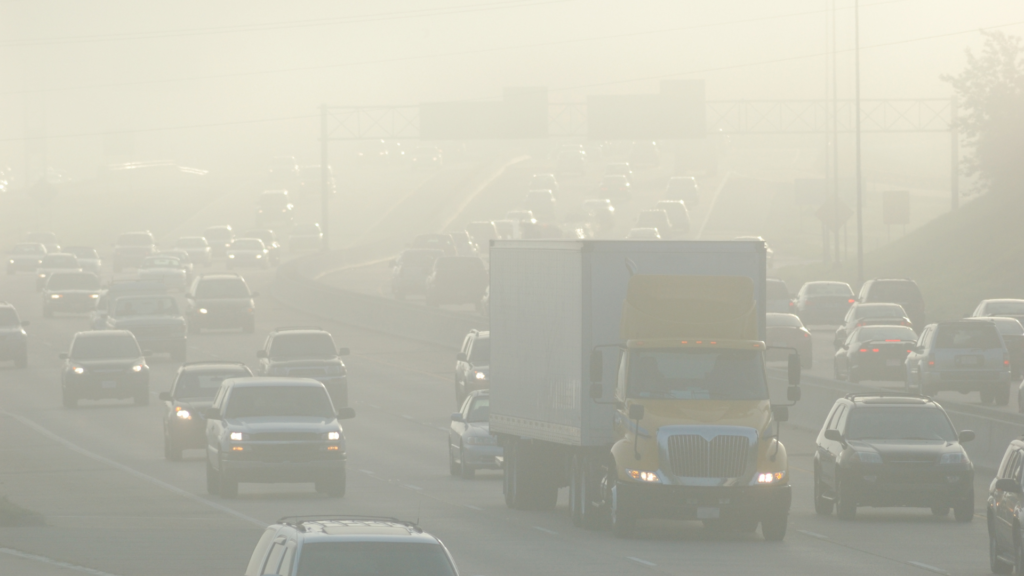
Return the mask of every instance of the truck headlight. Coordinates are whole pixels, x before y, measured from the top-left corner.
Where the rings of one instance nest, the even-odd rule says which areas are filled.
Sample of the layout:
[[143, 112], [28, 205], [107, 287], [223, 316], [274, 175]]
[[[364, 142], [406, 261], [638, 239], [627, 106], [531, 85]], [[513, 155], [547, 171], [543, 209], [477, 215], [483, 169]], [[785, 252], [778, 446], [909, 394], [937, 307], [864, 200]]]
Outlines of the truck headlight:
[[84, 373], [85, 369], [83, 367], [79, 366], [73, 366], [72, 369], [73, 372], [80, 375]]
[[50, 297], [52, 299], [60, 299], [62, 296], [59, 294], [51, 294]]
[[638, 481], [655, 483], [661, 481], [656, 471], [642, 471], [627, 469], [626, 470], [627, 475], [631, 478]]
[[132, 367], [133, 371], [137, 373], [142, 371], [143, 369], [143, 365], [141, 364], [137, 364]]
[[332, 431], [327, 433], [327, 440], [332, 441], [336, 441], [340, 439], [341, 433], [337, 431]]
[[483, 372], [479, 371], [475, 371], [474, 374], [476, 380], [486, 380], [487, 378], [487, 374]]
[[864, 464], [881, 464], [882, 462], [881, 456], [876, 452], [854, 452], [851, 456], [851, 462], [858, 462]]
[[759, 473], [757, 477], [757, 482], [760, 484], [771, 484], [781, 482], [785, 476], [785, 472], [768, 472], [766, 473]]
[[176, 411], [176, 418], [183, 420], [191, 420], [191, 415], [189, 411], [185, 409], [181, 409], [180, 406]]
[[241, 432], [231, 432], [229, 435], [229, 439], [233, 441], [242, 441], [243, 439], [243, 433]]

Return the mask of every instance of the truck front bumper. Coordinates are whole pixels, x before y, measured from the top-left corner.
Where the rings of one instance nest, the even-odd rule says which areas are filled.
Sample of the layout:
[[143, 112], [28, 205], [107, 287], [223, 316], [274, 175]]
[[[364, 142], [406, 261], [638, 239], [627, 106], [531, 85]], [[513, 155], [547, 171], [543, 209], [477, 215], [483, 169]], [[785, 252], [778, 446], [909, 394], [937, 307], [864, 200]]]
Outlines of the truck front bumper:
[[788, 513], [791, 503], [791, 486], [787, 484], [775, 486], [697, 487], [685, 486], [620, 482], [617, 486], [617, 498], [622, 499], [623, 506], [633, 512], [637, 518], [656, 518], [680, 520], [699, 520], [761, 518], [780, 512]]

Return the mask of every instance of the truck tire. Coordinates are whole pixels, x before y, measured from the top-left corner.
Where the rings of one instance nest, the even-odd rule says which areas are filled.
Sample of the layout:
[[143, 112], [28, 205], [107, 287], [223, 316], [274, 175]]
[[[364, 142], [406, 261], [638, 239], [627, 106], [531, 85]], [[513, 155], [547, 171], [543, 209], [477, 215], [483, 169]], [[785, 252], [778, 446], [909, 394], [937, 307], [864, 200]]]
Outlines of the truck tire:
[[595, 481], [599, 476], [595, 470], [590, 459], [584, 454], [575, 454], [571, 460], [569, 494], [571, 515], [574, 525], [590, 530], [599, 529], [601, 522], [601, 507], [595, 503], [595, 497], [599, 491], [598, 485]]
[[623, 485], [617, 481], [615, 485], [612, 489], [611, 504], [611, 518], [612, 530], [616, 537], [623, 538], [631, 538], [634, 532], [636, 523], [634, 511], [630, 509], [630, 505], [626, 498], [621, 498]]
[[783, 540], [786, 534], [788, 523], [788, 513], [784, 510], [774, 510], [761, 520], [761, 530], [763, 538], [767, 541], [777, 542]]

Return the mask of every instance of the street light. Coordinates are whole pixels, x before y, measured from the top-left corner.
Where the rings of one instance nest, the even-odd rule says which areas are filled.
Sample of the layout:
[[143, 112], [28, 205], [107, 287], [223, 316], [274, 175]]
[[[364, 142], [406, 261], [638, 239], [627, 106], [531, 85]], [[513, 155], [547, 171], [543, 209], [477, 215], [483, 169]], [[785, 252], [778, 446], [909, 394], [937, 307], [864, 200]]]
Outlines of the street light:
[[861, 166], [861, 120], [860, 97], [860, 72], [859, 49], [859, 0], [854, 0], [855, 32], [855, 124], [856, 172], [856, 197], [857, 237], [858, 285], [862, 284], [864, 280], [863, 245], [862, 171]]

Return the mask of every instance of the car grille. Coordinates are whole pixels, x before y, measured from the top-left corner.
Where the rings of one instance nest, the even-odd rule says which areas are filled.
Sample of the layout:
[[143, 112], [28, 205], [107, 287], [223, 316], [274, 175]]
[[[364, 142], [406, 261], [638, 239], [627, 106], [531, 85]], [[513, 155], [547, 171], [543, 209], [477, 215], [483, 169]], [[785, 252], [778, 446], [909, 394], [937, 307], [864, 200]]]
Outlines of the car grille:
[[250, 439], [254, 441], [315, 441], [321, 439], [321, 434], [317, 433], [301, 432], [267, 432], [263, 433], [254, 433], [249, 435]]
[[721, 435], [708, 440], [699, 435], [673, 435], [666, 440], [672, 473], [678, 477], [705, 478], [729, 478], [742, 477], [746, 469], [750, 447], [750, 441], [746, 436]]
[[299, 368], [295, 369], [288, 370], [288, 375], [296, 377], [309, 377], [313, 378], [326, 375], [326, 370], [322, 368]]
[[902, 465], [930, 465], [936, 463], [936, 457], [934, 454], [920, 453], [888, 453], [883, 455], [883, 459], [885, 463]]

